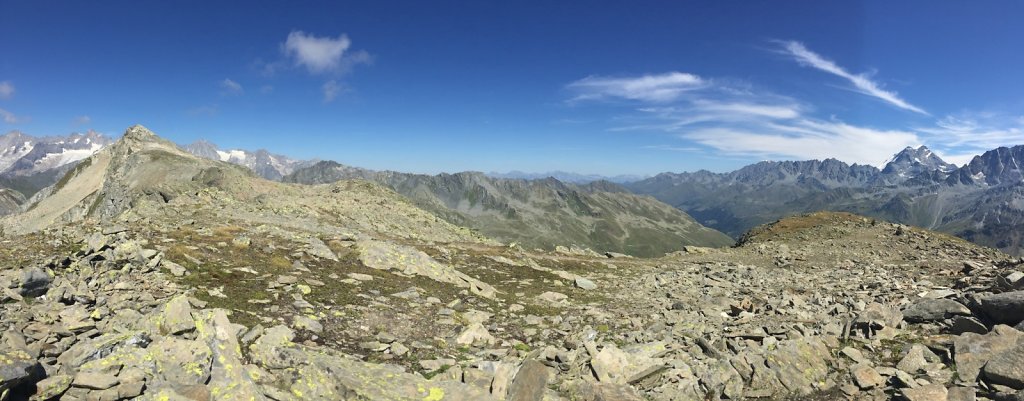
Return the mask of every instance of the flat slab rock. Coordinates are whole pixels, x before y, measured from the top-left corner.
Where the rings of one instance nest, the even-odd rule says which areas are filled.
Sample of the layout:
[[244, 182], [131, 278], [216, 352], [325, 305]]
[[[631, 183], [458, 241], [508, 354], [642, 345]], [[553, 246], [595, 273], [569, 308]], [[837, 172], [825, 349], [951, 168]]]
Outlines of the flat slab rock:
[[918, 323], [938, 321], [950, 318], [954, 316], [971, 316], [971, 311], [967, 307], [955, 301], [948, 299], [923, 299], [916, 302], [902, 312], [904, 320], [911, 323]]
[[996, 325], [990, 333], [983, 335], [972, 333], [966, 333], [954, 338], [954, 353], [958, 378], [965, 382], [972, 383], [977, 380], [982, 369], [989, 361], [1019, 346], [1024, 340], [1024, 333], [1005, 325]]

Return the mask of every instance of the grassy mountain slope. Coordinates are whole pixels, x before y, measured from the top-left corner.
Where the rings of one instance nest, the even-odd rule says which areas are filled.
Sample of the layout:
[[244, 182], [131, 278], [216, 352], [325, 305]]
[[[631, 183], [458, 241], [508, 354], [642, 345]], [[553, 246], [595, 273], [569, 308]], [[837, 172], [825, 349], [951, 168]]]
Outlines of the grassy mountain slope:
[[602, 251], [620, 252], [641, 256], [654, 256], [682, 249], [684, 245], [725, 246], [732, 244], [732, 240], [720, 232], [702, 226], [686, 214], [650, 197], [635, 195], [613, 183], [597, 182], [581, 186], [566, 184], [554, 179], [535, 180], [501, 179], [488, 177], [481, 173], [467, 172], [454, 174], [422, 175], [391, 172], [376, 172], [344, 166], [333, 162], [322, 162], [285, 177], [283, 181], [310, 184], [319, 184], [354, 178], [365, 179], [385, 185], [406, 196], [418, 205], [454, 223], [473, 228], [490, 237], [501, 240], [520, 243], [530, 247], [552, 248], [557, 245], [579, 245]]

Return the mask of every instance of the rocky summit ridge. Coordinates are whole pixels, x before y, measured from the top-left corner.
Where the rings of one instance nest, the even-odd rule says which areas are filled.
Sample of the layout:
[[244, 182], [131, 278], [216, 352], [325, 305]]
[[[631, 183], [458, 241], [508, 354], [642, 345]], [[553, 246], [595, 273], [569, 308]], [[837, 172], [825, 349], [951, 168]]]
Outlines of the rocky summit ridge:
[[820, 212], [789, 217], [750, 230], [735, 247], [694, 247], [651, 259], [564, 249], [549, 251], [499, 243], [425, 211], [385, 186], [356, 179], [311, 186], [272, 182], [230, 163], [196, 157], [137, 125], [118, 142], [88, 159], [25, 209], [0, 223], [0, 399], [7, 400], [615, 400], [1024, 400], [1024, 261], [944, 234], [847, 213]]

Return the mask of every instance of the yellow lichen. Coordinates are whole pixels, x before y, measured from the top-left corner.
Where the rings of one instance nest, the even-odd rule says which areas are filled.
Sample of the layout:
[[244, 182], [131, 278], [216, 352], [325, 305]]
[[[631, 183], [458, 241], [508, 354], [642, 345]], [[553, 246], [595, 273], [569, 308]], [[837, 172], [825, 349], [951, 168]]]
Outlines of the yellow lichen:
[[422, 401], [439, 401], [443, 399], [445, 394], [443, 389], [436, 387], [431, 387], [427, 396]]

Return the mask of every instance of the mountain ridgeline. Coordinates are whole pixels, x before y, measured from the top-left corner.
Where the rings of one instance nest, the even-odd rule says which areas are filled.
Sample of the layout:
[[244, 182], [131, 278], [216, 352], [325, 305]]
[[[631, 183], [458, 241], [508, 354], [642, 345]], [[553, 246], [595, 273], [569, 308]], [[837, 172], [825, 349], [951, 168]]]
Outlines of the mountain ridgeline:
[[382, 184], [409, 198], [417, 205], [438, 215], [455, 224], [473, 228], [489, 237], [533, 247], [549, 248], [555, 245], [576, 245], [602, 251], [620, 252], [640, 256], [653, 256], [680, 250], [686, 245], [709, 246], [728, 246], [733, 242], [728, 236], [699, 224], [683, 212], [650, 197], [633, 194], [620, 185], [602, 180], [583, 185], [567, 184], [553, 178], [534, 180], [493, 178], [477, 172], [465, 172], [454, 174], [424, 175], [385, 171], [379, 172], [346, 166], [326, 160], [283, 177], [284, 182], [308, 184], [322, 184], [348, 179], [362, 179]]
[[1022, 254], [1024, 219], [1024, 177], [1020, 167], [1024, 160], [1024, 145], [987, 151], [960, 168], [946, 162], [923, 146], [903, 150], [881, 169], [870, 166], [850, 165], [834, 159], [805, 161], [761, 162], [727, 173], [700, 171], [692, 173], [666, 173], [624, 185], [634, 192], [649, 195], [686, 211], [701, 223], [736, 237], [753, 227], [791, 215], [822, 210], [845, 211], [945, 232], [1013, 254]]

